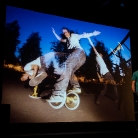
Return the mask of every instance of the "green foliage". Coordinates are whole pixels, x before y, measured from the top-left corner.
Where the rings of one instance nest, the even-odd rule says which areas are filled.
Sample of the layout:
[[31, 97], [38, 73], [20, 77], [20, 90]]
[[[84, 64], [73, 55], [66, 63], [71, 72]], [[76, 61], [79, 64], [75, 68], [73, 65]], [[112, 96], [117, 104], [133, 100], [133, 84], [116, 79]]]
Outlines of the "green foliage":
[[5, 44], [3, 48], [4, 50], [4, 55], [3, 53], [4, 57], [4, 60], [6, 64], [14, 64], [17, 60], [16, 56], [15, 55], [16, 50], [18, 45], [20, 42], [20, 40], [18, 39], [20, 35], [19, 31], [20, 29], [20, 27], [17, 20], [14, 21], [10, 23], [6, 23], [5, 28]]
[[50, 49], [55, 52], [61, 52], [66, 53], [67, 51], [67, 47], [66, 43], [55, 41], [57, 42], [51, 42], [51, 48]]
[[18, 48], [19, 56], [19, 57], [21, 60], [22, 65], [24, 65], [33, 60], [37, 58], [42, 55], [42, 54], [40, 46], [41, 37], [40, 37], [38, 32], [32, 32], [32, 33], [28, 38], [21, 48], [19, 50]]
[[48, 75], [52, 77], [54, 73], [54, 68], [55, 70], [54, 65], [54, 63], [52, 61], [48, 67], [47, 66], [47, 71]]

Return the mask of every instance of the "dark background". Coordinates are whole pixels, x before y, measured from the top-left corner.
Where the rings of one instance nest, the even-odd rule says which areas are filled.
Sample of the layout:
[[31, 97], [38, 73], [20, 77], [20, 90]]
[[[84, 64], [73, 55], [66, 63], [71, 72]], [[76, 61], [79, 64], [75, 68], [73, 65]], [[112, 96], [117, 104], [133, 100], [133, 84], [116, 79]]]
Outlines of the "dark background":
[[[74, 19], [95, 23], [117, 27], [130, 29], [131, 35], [130, 34], [131, 40], [132, 65], [132, 72], [138, 70], [137, 51], [137, 43], [138, 21], [138, 17], [137, 13], [138, 13], [137, 1], [127, 0], [101, 0], [69, 1], [57, 1], [49, 0], [51, 1], [37, 0], [27, 0], [29, 1], [21, 0], [18, 1], [14, 0], [0, 0], [0, 8], [2, 9], [1, 14], [1, 25], [0, 23], [1, 29], [1, 43], [3, 43], [4, 37], [4, 33], [6, 4], [10, 6], [13, 6], [28, 9], [35, 11], [52, 14], [61, 16]], [[80, 123], [76, 122], [68, 123], [58, 123], [36, 124], [9, 124], [10, 118], [9, 120], [10, 112], [10, 105], [1, 105], [0, 119], [2, 128], [1, 130], [3, 136], [9, 136], [9, 134], [14, 134], [10, 137], [22, 137], [49, 136], [53, 135], [76, 136], [84, 136], [88, 135], [95, 136], [103, 135], [107, 136], [107, 135], [111, 136], [115, 135], [120, 136], [121, 134], [125, 135], [129, 135], [132, 137], [138, 135], [137, 128], [138, 130], [138, 116], [136, 112], [136, 122], [95, 122], [91, 123], [85, 122]], [[2, 51], [2, 47], [5, 44], [1, 44], [1, 65], [3, 64]], [[1, 83], [2, 85], [2, 72], [3, 68], [1, 67]], [[92, 15], [93, 16], [89, 16], [89, 14]], [[6, 130], [6, 133], [3, 132]], [[2, 93], [2, 87], [1, 90]]]

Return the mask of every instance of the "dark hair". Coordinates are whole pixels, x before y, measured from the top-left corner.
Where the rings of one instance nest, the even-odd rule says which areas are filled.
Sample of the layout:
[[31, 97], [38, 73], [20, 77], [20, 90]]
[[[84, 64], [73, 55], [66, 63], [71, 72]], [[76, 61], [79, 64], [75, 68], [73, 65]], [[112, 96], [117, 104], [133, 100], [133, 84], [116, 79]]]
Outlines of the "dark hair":
[[[70, 30], [66, 27], [62, 27], [61, 29], [61, 33], [63, 29], [66, 29], [70, 34]], [[65, 35], [62, 33], [60, 34], [63, 39], [66, 39]]]
[[64, 29], [68, 31], [69, 33], [70, 31], [67, 27], [63, 27], [62, 26], [61, 31]]
[[[65, 47], [66, 51], [65, 49], [66, 53], [70, 53], [75, 49], [68, 49], [69, 44], [69, 40], [67, 39], [63, 33], [61, 35], [62, 38], [67, 40], [65, 46], [66, 44], [66, 49]], [[62, 27], [61, 30], [62, 32], [64, 29], [67, 30], [70, 34], [70, 36], [73, 32], [74, 34], [74, 31], [69, 29], [66, 27]]]
[[62, 27], [61, 30], [65, 29], [66, 30], [71, 34], [75, 32], [74, 31], [69, 29], [70, 28], [64, 27]]
[[99, 54], [103, 56], [104, 55], [100, 52], [98, 52]]

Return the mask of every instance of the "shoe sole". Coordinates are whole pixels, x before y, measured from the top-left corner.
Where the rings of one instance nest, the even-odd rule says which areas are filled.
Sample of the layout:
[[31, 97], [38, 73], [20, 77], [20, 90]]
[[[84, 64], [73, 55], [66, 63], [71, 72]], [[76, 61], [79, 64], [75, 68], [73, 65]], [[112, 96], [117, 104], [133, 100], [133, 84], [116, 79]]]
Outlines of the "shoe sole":
[[30, 98], [36, 99], [40, 99], [42, 97], [36, 97], [29, 95]]
[[68, 91], [68, 93], [72, 93], [72, 92], [77, 94], [81, 94], [81, 92], [78, 92]]
[[81, 92], [80, 92], [76, 92], [74, 93], [81, 94]]
[[60, 103], [64, 101], [62, 100], [63, 101], [59, 100], [52, 100], [54, 101], [50, 100], [46, 100], [47, 102], [54, 103]]
[[46, 99], [47, 102], [58, 103], [56, 102], [61, 102], [65, 101], [66, 97], [66, 94], [61, 97], [63, 97], [62, 100], [60, 99], [55, 100], [57, 99], [50, 100], [52, 99]]
[[61, 99], [57, 100], [46, 99], [47, 102], [55, 103], [59, 102], [63, 102], [64, 100], [64, 96], [62, 100]]
[[[60, 100], [61, 101], [55, 100], [56, 101], [46, 100], [52, 108], [56, 109], [60, 109], [65, 103], [66, 99], [66, 93], [63, 97], [63, 99], [62, 101]], [[58, 105], [55, 105], [55, 103], [59, 103]], [[58, 101], [59, 102], [57, 102], [57, 101]]]

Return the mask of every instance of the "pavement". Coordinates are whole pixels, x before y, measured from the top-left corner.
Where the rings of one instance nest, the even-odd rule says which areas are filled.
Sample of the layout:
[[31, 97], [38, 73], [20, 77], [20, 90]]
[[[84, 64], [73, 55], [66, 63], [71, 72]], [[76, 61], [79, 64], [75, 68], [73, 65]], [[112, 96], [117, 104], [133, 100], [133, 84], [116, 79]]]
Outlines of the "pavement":
[[[95, 104], [95, 101], [96, 93], [92, 92], [91, 93], [92, 89], [86, 89], [82, 88], [83, 93], [79, 94], [80, 102], [80, 103], [77, 109], [73, 110], [69, 110], [65, 105], [59, 109], [55, 109], [51, 107], [45, 98], [35, 99], [30, 98], [29, 96], [32, 92], [33, 91], [29, 88], [25, 88], [24, 85], [17, 76], [13, 74], [13, 75], [9, 76], [5, 74], [5, 76], [3, 80], [2, 103], [3, 104], [10, 104], [10, 123], [35, 123], [56, 122], [81, 122], [86, 121], [91, 122], [112, 121], [133, 121], [135, 120], [134, 109], [134, 105], [132, 104], [133, 100], [126, 101], [126, 99], [121, 97], [124, 97], [120, 95], [120, 99], [117, 103], [112, 100], [109, 96], [104, 96], [100, 105]], [[50, 93], [50, 89], [46, 88], [41, 95], [42, 97], [46, 96]], [[127, 96], [132, 99], [132, 97], [131, 93]], [[92, 84], [91, 87], [93, 87]], [[122, 94], [125, 95], [127, 94]]]

